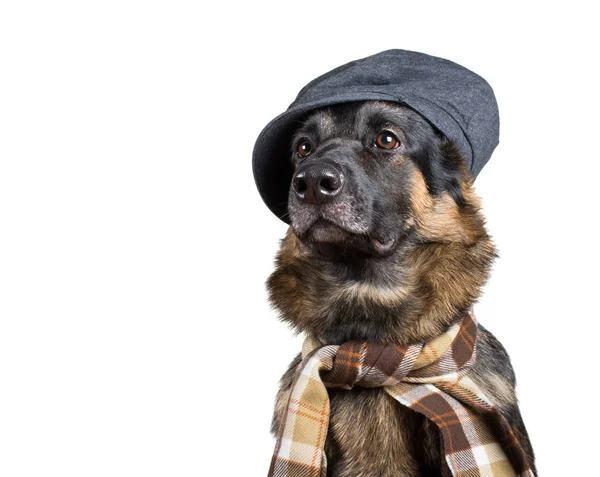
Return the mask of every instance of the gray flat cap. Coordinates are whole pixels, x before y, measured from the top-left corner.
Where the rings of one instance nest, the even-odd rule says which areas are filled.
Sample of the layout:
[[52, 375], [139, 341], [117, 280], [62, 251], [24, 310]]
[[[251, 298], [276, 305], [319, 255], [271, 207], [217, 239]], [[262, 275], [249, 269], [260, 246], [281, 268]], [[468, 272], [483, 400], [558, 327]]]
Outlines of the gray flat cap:
[[395, 49], [382, 52], [341, 66], [313, 80], [302, 89], [295, 100], [284, 113], [272, 120], [259, 135], [253, 151], [253, 169], [256, 185], [266, 205], [282, 220], [289, 222], [287, 215], [287, 202], [292, 173], [290, 146], [289, 142], [298, 123], [311, 111], [325, 106], [363, 100], [380, 100], [396, 102], [408, 106], [420, 114], [459, 147], [473, 176], [477, 175], [490, 158], [499, 140], [499, 113], [493, 90], [485, 80], [471, 71], [453, 62], [421, 53]]

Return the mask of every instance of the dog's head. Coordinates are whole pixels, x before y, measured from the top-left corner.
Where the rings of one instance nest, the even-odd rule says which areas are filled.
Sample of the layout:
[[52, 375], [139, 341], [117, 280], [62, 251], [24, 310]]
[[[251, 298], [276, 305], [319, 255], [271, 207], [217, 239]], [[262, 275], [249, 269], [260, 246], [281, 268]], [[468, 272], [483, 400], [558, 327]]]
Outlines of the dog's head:
[[278, 266], [269, 282], [272, 301], [280, 310], [284, 319], [329, 341], [376, 338], [397, 340], [421, 338], [429, 332], [437, 332], [473, 303], [479, 294], [494, 255], [494, 250], [485, 229], [477, 198], [472, 189], [472, 179], [457, 148], [416, 112], [399, 104], [375, 101], [368, 101], [334, 106], [316, 111], [299, 126], [291, 140], [291, 159], [294, 170], [287, 203], [291, 227], [278, 255]]
[[426, 217], [434, 201], [445, 202], [445, 215], [469, 206], [464, 200], [462, 181], [467, 179], [459, 153], [417, 113], [400, 105], [372, 101], [338, 106], [321, 110], [311, 115], [297, 131], [291, 142], [291, 159], [295, 167], [288, 203], [289, 215], [294, 233], [309, 248], [324, 259], [343, 258], [348, 255], [361, 255], [365, 258], [391, 256], [421, 224], [423, 238], [434, 239], [455, 239], [457, 233], [469, 234], [458, 220], [445, 230], [434, 231], [431, 226], [443, 227], [452, 217], [441, 217], [435, 222]]

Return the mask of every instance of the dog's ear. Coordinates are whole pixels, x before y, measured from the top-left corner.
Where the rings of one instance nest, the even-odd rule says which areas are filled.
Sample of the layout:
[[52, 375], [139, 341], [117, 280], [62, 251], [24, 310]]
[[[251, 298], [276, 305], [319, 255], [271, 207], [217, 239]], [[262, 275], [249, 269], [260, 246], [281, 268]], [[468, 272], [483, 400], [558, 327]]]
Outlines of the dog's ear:
[[428, 141], [417, 159], [417, 163], [424, 177], [430, 193], [434, 196], [439, 195], [445, 191], [449, 193], [460, 209], [465, 207], [466, 203], [464, 193], [465, 182], [470, 182], [470, 178], [466, 168], [465, 162], [459, 150], [454, 143], [439, 133], [432, 140]]

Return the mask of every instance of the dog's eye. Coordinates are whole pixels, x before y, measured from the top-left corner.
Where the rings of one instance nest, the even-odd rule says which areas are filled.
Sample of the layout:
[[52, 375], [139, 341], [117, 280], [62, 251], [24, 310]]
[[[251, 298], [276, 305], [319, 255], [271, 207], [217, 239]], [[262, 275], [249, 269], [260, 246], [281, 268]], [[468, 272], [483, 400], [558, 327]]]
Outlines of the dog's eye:
[[297, 152], [300, 157], [305, 157], [309, 155], [312, 151], [312, 145], [310, 141], [306, 139], [304, 139], [299, 142], [297, 149]]
[[395, 149], [400, 146], [400, 142], [398, 138], [394, 134], [389, 131], [383, 131], [379, 133], [376, 139], [376, 146], [380, 148], [387, 149]]

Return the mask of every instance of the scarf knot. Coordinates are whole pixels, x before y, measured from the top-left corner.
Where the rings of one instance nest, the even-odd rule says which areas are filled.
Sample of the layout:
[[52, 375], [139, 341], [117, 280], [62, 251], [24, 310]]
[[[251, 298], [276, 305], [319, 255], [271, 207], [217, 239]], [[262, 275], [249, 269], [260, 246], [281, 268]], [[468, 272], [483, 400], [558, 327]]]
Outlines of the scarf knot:
[[352, 389], [355, 385], [371, 388], [398, 384], [410, 372], [418, 354], [416, 347], [401, 347], [387, 344], [354, 341], [341, 344], [332, 359], [332, 369], [322, 371], [321, 376], [322, 381], [328, 387], [335, 388]]
[[452, 326], [437, 337], [425, 343], [409, 345], [398, 345], [364, 341], [351, 341], [338, 345], [325, 345], [313, 337], [307, 337], [303, 346], [303, 359], [306, 360], [309, 355], [316, 356], [323, 360], [320, 375], [321, 380], [327, 387], [334, 388], [351, 389], [356, 386], [371, 388], [396, 385], [401, 382], [436, 383], [455, 381], [465, 375], [475, 362], [477, 324], [474, 319], [470, 318]]

